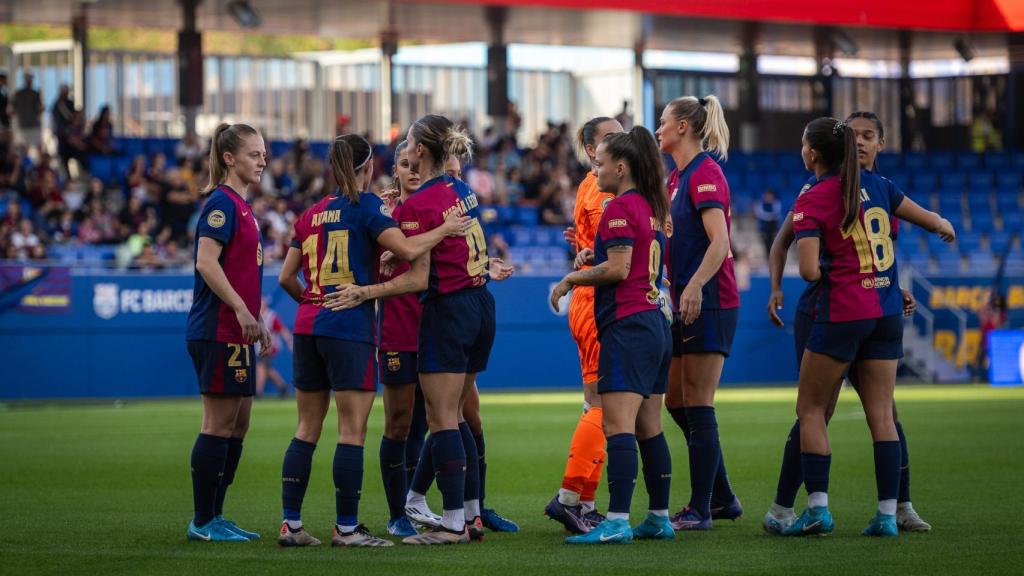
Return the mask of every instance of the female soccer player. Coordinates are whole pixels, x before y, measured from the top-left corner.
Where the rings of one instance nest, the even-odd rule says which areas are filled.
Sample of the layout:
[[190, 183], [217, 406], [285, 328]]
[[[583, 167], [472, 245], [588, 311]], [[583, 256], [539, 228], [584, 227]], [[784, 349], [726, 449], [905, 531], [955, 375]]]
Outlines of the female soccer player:
[[[572, 533], [585, 533], [605, 519], [596, 509], [595, 494], [600, 480], [605, 459], [605, 437], [602, 427], [603, 414], [600, 396], [597, 392], [599, 346], [594, 315], [594, 287], [582, 285], [573, 288], [569, 310], [569, 324], [572, 335], [577, 344], [583, 381], [584, 409], [571, 439], [569, 454], [560, 489], [557, 494], [546, 506], [544, 512], [548, 517], [561, 523]], [[577, 253], [594, 250], [594, 241], [604, 208], [616, 195], [612, 192], [604, 192], [599, 189], [593, 166], [597, 147], [608, 134], [623, 132], [622, 126], [614, 119], [607, 117], [596, 117], [585, 123], [577, 132], [576, 145], [579, 152], [586, 154], [592, 167], [578, 187], [574, 216], [574, 227], [568, 235]], [[584, 264], [581, 269], [589, 269], [590, 265]]]
[[[628, 543], [634, 539], [672, 539], [675, 535], [668, 517], [671, 470], [671, 457], [661, 428], [660, 413], [671, 356], [669, 321], [661, 311], [661, 283], [665, 237], [663, 230], [668, 213], [660, 155], [653, 137], [644, 127], [635, 127], [627, 133], [609, 134], [598, 147], [594, 162], [599, 190], [617, 195], [605, 208], [596, 236], [594, 250], [583, 250], [576, 262], [593, 262], [595, 267], [570, 273], [553, 289], [549, 302], [556, 311], [559, 299], [574, 286], [595, 286], [595, 317], [600, 345], [598, 390], [603, 408], [603, 425], [607, 440], [608, 483], [610, 496], [607, 518], [588, 532], [566, 539], [571, 544]], [[643, 522], [632, 529], [627, 521], [638, 467], [637, 454], [638, 439], [649, 500], [649, 513]]]
[[[790, 431], [784, 451], [775, 501], [764, 518], [763, 527], [770, 533], [780, 533], [796, 518], [793, 505], [803, 479], [800, 461], [799, 420]], [[853, 112], [846, 121], [856, 134], [862, 187], [868, 189], [875, 187], [883, 189], [896, 185], [875, 173], [877, 155], [884, 148], [884, 128], [878, 116], [872, 112]], [[768, 305], [769, 318], [777, 327], [785, 326], [779, 314], [783, 304], [781, 282], [787, 254], [793, 241], [793, 211], [788, 214], [771, 248], [769, 260], [770, 277], [772, 289]], [[894, 405], [894, 422], [900, 441], [902, 463], [897, 511], [897, 527], [904, 531], [929, 531], [932, 527], [921, 518], [911, 505], [909, 455], [905, 436]], [[810, 283], [800, 297], [794, 319], [794, 336], [798, 367], [802, 358], [808, 336], [814, 323], [815, 296], [818, 292], [819, 283]], [[918, 223], [924, 227], [935, 221], [935, 216], [927, 211], [922, 211], [910, 198], [905, 198], [893, 215], [906, 219], [924, 216], [928, 219]], [[906, 290], [902, 290], [905, 317], [912, 315], [916, 307], [912, 294]], [[827, 420], [832, 416], [841, 387], [840, 381], [826, 415]], [[802, 188], [801, 194], [817, 182], [814, 176]], [[856, 391], [855, 369], [848, 374]]]
[[480, 510], [465, 507], [467, 452], [475, 452], [472, 436], [460, 432], [461, 407], [472, 387], [476, 373], [485, 370], [495, 331], [494, 301], [486, 287], [488, 278], [501, 279], [511, 274], [511, 270], [498, 261], [489, 262], [485, 236], [479, 220], [478, 199], [465, 183], [446, 174], [443, 168], [448, 157], [469, 155], [471, 144], [468, 135], [443, 116], [427, 114], [416, 121], [408, 132], [408, 154], [411, 169], [429, 179], [402, 205], [400, 226], [407, 236], [418, 236], [436, 229], [449, 214], [469, 215], [471, 221], [466, 237], [445, 239], [395, 281], [369, 286], [349, 286], [333, 300], [331, 307], [343, 309], [386, 294], [392, 284], [408, 283], [424, 291], [417, 360], [421, 386], [425, 395], [435, 476], [444, 501], [442, 525], [426, 533], [403, 539], [408, 544], [448, 544], [469, 542], [466, 522], [479, 523]]
[[726, 159], [729, 145], [729, 131], [720, 102], [715, 95], [697, 99], [689, 96], [675, 99], [662, 112], [658, 134], [661, 151], [670, 153], [679, 169], [676, 189], [671, 192], [671, 219], [676, 233], [672, 235], [669, 250], [669, 275], [673, 300], [679, 314], [680, 387], [671, 391], [673, 417], [688, 434], [691, 489], [690, 503], [672, 518], [676, 530], [707, 530], [712, 528], [712, 494], [716, 495], [716, 507], [720, 517], [735, 518], [742, 514], [742, 509], [729, 484], [721, 448], [714, 406], [714, 398], [726, 357], [730, 352], [738, 315], [739, 300], [730, 245], [731, 210], [729, 188], [721, 169], [709, 153]]
[[[816, 175], [817, 183], [799, 197], [794, 208], [793, 225], [797, 240], [801, 276], [809, 282], [821, 282], [815, 301], [815, 319], [801, 363], [797, 410], [800, 423], [801, 464], [809, 497], [806, 512], [781, 532], [788, 536], [831, 533], [835, 525], [826, 504], [831, 457], [825, 417], [843, 373], [856, 361], [860, 396], [874, 443], [878, 511], [863, 534], [878, 536], [897, 536], [896, 512], [900, 478], [900, 446], [893, 416], [893, 393], [898, 358], [902, 357], [903, 299], [897, 283], [891, 218], [907, 200], [894, 185], [861, 187], [856, 134], [846, 123], [830, 118], [818, 118], [805, 128], [801, 153], [806, 167]], [[925, 227], [951, 242], [956, 236], [949, 222], [921, 209], [910, 221], [928, 223]]]
[[[374, 305], [371, 300], [345, 311], [331, 311], [324, 306], [325, 296], [348, 284], [369, 282], [378, 263], [378, 244], [404, 259], [416, 261], [448, 234], [458, 234], [468, 223], [454, 214], [430, 233], [410, 241], [399, 231], [378, 196], [362, 192], [372, 178], [372, 147], [361, 136], [346, 135], [335, 138], [330, 150], [330, 165], [338, 190], [308, 209], [295, 224], [295, 235], [278, 278], [283, 289], [299, 303], [295, 324], [294, 349], [294, 374], [299, 417], [298, 428], [284, 458], [282, 478], [283, 521], [278, 541], [281, 546], [317, 546], [319, 541], [302, 528], [301, 507], [309, 477], [313, 454], [330, 404], [331, 389], [338, 407], [339, 438], [334, 457], [337, 519], [332, 536], [333, 546], [389, 546], [393, 543], [373, 536], [357, 517], [363, 472], [363, 451], [367, 419], [374, 399], [377, 379], [374, 336]], [[395, 285], [381, 296], [413, 292], [415, 285]], [[296, 279], [301, 267], [305, 288]]]
[[203, 419], [201, 431], [193, 447], [191, 463], [195, 515], [187, 530], [187, 539], [207, 541], [243, 541], [259, 539], [259, 534], [242, 529], [221, 516], [225, 495], [235, 476], [249, 423], [254, 391], [254, 343], [261, 341], [263, 352], [269, 349], [269, 334], [260, 319], [261, 288], [263, 255], [259, 228], [248, 201], [248, 187], [258, 185], [266, 160], [265, 144], [259, 133], [246, 124], [220, 124], [210, 142], [210, 183], [206, 191], [209, 195], [197, 224], [196, 237], [194, 299], [189, 315], [186, 337], [189, 352], [197, 374], [203, 402]]

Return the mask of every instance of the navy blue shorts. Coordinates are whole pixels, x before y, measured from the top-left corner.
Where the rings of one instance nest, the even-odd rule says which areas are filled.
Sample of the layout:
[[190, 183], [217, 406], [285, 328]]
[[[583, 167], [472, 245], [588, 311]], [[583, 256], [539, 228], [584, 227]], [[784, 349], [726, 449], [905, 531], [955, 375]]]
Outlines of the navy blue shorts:
[[703, 310], [692, 325], [680, 324], [680, 334], [681, 354], [710, 353], [719, 353], [726, 357], [730, 356], [731, 348], [736, 330], [739, 308], [721, 309]]
[[332, 390], [336, 391], [359, 390], [375, 392], [378, 378], [375, 345], [367, 343], [345, 340], [328, 337], [296, 334], [294, 338], [293, 363], [293, 373], [295, 388], [305, 391]]
[[903, 315], [893, 315], [880, 318], [845, 322], [815, 323], [807, 340], [807, 349], [820, 354], [824, 354], [844, 362], [853, 362], [861, 360], [891, 360], [903, 358]]
[[665, 393], [670, 365], [672, 360], [671, 331], [669, 324], [660, 310], [654, 310], [637, 313], [611, 323], [601, 331], [599, 337], [600, 349], [598, 371], [598, 392], [602, 394], [610, 392], [634, 392], [647, 398], [653, 395]]
[[381, 381], [384, 386], [411, 384], [418, 383], [417, 353], [406, 351], [379, 351], [379, 366]]
[[424, 301], [419, 336], [418, 370], [422, 373], [459, 373], [463, 374], [478, 373], [486, 370], [490, 353], [494, 342], [496, 326], [494, 299], [486, 287], [468, 289]]
[[683, 356], [682, 337], [682, 323], [679, 313], [674, 312], [671, 327], [672, 353], [672, 358], [679, 358]]
[[810, 335], [815, 323], [813, 316], [804, 312], [798, 311], [795, 316], [793, 325], [794, 329], [794, 342], [798, 372], [802, 362], [803, 354], [807, 346]]
[[187, 345], [198, 379], [201, 394], [232, 396], [253, 396], [255, 392], [254, 362], [256, 358], [255, 347], [251, 345], [210, 341], [188, 341]]

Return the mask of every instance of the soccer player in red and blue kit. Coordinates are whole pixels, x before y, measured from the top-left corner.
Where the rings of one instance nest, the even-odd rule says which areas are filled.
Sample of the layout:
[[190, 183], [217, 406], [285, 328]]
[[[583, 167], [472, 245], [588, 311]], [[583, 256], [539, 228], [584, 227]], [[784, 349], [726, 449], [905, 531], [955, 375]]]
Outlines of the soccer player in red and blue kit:
[[[878, 510], [863, 534], [875, 536], [897, 536], [896, 513], [900, 479], [901, 451], [893, 413], [893, 392], [898, 359], [902, 357], [903, 299], [896, 276], [891, 216], [907, 201], [895, 186], [861, 188], [856, 133], [846, 123], [830, 118], [818, 118], [805, 128], [801, 153], [806, 167], [817, 176], [817, 183], [799, 197], [793, 211], [793, 227], [797, 239], [801, 276], [809, 282], [820, 282], [815, 307], [815, 320], [801, 364], [797, 410], [800, 423], [801, 461], [809, 505], [801, 516], [781, 532], [788, 536], [831, 533], [835, 526], [828, 508], [828, 486], [831, 457], [825, 418], [837, 384], [852, 362], [857, 362], [858, 390], [874, 443]], [[948, 221], [937, 218], [928, 227], [950, 242], [956, 237]]]
[[[314, 546], [321, 543], [302, 527], [301, 508], [309, 478], [313, 452], [319, 439], [333, 390], [339, 413], [339, 438], [334, 457], [333, 473], [336, 492], [336, 521], [331, 539], [334, 546], [389, 546], [393, 543], [373, 536], [358, 520], [358, 508], [363, 476], [363, 450], [368, 416], [375, 396], [377, 375], [374, 303], [368, 300], [345, 311], [332, 311], [325, 306], [325, 300], [345, 285], [371, 283], [378, 264], [378, 244], [406, 260], [417, 260], [446, 235], [460, 233], [467, 221], [455, 215], [441, 223], [432, 233], [411, 241], [405, 238], [377, 195], [361, 192], [372, 179], [372, 148], [361, 136], [347, 135], [336, 138], [330, 149], [330, 166], [339, 190], [318, 202], [303, 214], [295, 224], [295, 235], [279, 276], [282, 287], [299, 303], [294, 330], [294, 375], [299, 416], [298, 429], [286, 453], [282, 469], [282, 497], [284, 517], [278, 541], [281, 546]], [[407, 285], [393, 291], [393, 295], [408, 292], [416, 287]], [[301, 266], [305, 284], [303, 289], [296, 276]]]
[[727, 158], [729, 133], [721, 105], [716, 96], [697, 98], [688, 96], [675, 99], [664, 108], [657, 133], [661, 151], [671, 154], [679, 170], [676, 189], [671, 192], [670, 204], [673, 233], [670, 242], [668, 267], [672, 298], [679, 314], [679, 376], [671, 380], [681, 383], [681, 388], [670, 392], [671, 404], [670, 413], [687, 438], [690, 463], [691, 494], [688, 505], [671, 518], [675, 530], [707, 530], [712, 528], [712, 501], [714, 496], [715, 518], [735, 519], [742, 515], [742, 509], [729, 484], [720, 443], [714, 400], [725, 359], [730, 353], [738, 316], [739, 299], [730, 244], [731, 210], [729, 187], [720, 167], [711, 155]]
[[452, 156], [461, 157], [469, 154], [472, 143], [467, 134], [442, 115], [425, 115], [412, 124], [407, 137], [410, 168], [428, 180], [402, 205], [400, 226], [407, 236], [417, 236], [431, 232], [450, 214], [464, 214], [470, 217], [471, 224], [465, 237], [444, 239], [424, 258], [425, 268], [416, 265], [396, 280], [373, 286], [349, 287], [333, 305], [342, 308], [382, 294], [390, 284], [407, 278], [424, 291], [417, 360], [420, 383], [427, 401], [427, 417], [431, 435], [427, 442], [431, 449], [437, 485], [442, 494], [444, 510], [440, 526], [426, 533], [404, 539], [404, 543], [425, 545], [465, 543], [471, 541], [466, 522], [474, 524], [476, 537], [482, 537], [479, 503], [464, 496], [479, 492], [478, 467], [467, 465], [467, 459], [476, 457], [475, 441], [467, 425], [460, 426], [462, 404], [473, 385], [477, 373], [485, 370], [494, 338], [495, 324], [494, 300], [486, 286], [488, 278], [501, 279], [511, 274], [511, 269], [488, 259], [486, 240], [479, 218], [478, 199], [465, 183], [444, 173], [445, 161]]
[[195, 285], [186, 336], [188, 349], [198, 377], [203, 403], [202, 429], [193, 447], [191, 464], [195, 515], [186, 532], [189, 540], [212, 541], [244, 541], [260, 539], [257, 533], [244, 530], [222, 516], [225, 495], [235, 476], [249, 423], [255, 386], [254, 342], [260, 341], [265, 352], [269, 346], [269, 334], [260, 320], [261, 290], [263, 255], [259, 227], [248, 201], [248, 187], [258, 185], [266, 160], [265, 144], [257, 131], [245, 124], [222, 124], [216, 129], [210, 144], [210, 187], [196, 228]]
[[[593, 251], [584, 249], [576, 262], [587, 261], [592, 254], [594, 267], [569, 273], [553, 290], [549, 301], [556, 311], [559, 299], [575, 285], [595, 286], [595, 316], [600, 346], [598, 366], [598, 389], [603, 407], [603, 426], [607, 439], [607, 480], [610, 496], [606, 519], [588, 532], [566, 539], [571, 544], [630, 543], [634, 538], [667, 540], [675, 537], [668, 515], [671, 475], [671, 456], [661, 428], [660, 413], [671, 359], [670, 324], [662, 310], [661, 284], [665, 240], [664, 227], [668, 214], [660, 155], [654, 138], [644, 127], [634, 127], [630, 132], [609, 134], [598, 147], [594, 160], [598, 189], [616, 194], [601, 216]], [[641, 524], [630, 528], [629, 515], [634, 486], [638, 475], [638, 445], [649, 499], [648, 514]]]
[[[876, 172], [876, 157], [884, 146], [884, 128], [877, 114], [867, 111], [858, 111], [849, 115], [846, 121], [857, 137], [858, 159], [861, 169], [861, 187], [872, 197], [889, 195], [904, 196], [896, 184]], [[792, 507], [803, 480], [800, 458], [800, 429], [798, 420], [790, 430], [784, 450], [775, 500], [762, 521], [766, 532], [780, 534], [796, 517]], [[772, 290], [768, 306], [769, 317], [776, 326], [783, 327], [784, 323], [779, 314], [783, 301], [781, 281], [787, 253], [794, 240], [793, 227], [793, 211], [789, 212], [772, 246], [769, 258], [769, 265]], [[894, 405], [894, 419], [901, 446], [901, 469], [897, 511], [897, 526], [900, 531], [930, 531], [930, 525], [921, 518], [911, 503], [909, 455], [906, 439]], [[793, 323], [795, 349], [799, 366], [813, 325], [819, 282], [809, 283], [799, 299]], [[930, 231], [941, 220], [940, 216], [922, 208], [909, 198], [904, 198], [894, 210], [892, 228], [895, 235], [899, 217]], [[902, 289], [905, 316], [912, 315], [916, 307], [913, 297], [909, 291]], [[834, 411], [841, 385], [837, 385], [826, 416], [827, 421]], [[858, 387], [855, 363], [848, 375], [856, 391]], [[801, 190], [800, 195], [817, 183], [817, 177], [812, 176]], [[893, 272], [892, 278], [898, 282], [899, 275]]]

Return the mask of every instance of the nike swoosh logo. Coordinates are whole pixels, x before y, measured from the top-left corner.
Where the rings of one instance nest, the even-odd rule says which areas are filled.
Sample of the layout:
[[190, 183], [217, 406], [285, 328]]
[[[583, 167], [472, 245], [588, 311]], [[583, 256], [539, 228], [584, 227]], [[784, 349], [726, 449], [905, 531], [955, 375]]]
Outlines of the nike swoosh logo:
[[690, 341], [696, 338], [696, 336], [692, 336], [690, 337], [685, 337], [681, 340], [685, 343]]
[[389, 468], [393, 469], [398, 468], [403, 466], [403, 463], [398, 463], [400, 464], [390, 465], [389, 464]]
[[211, 540], [211, 536], [202, 534], [194, 530], [190, 532], [195, 536], [202, 540], [206, 541], [210, 541]]
[[656, 536], [661, 535], [664, 531], [663, 529], [659, 529], [659, 531], [653, 535]]
[[244, 217], [248, 216], [248, 212], [243, 211], [242, 214], [243, 218]]
[[623, 535], [623, 533], [616, 533], [609, 536], [601, 535], [599, 538], [601, 542], [606, 542], [619, 537]]
[[809, 531], [814, 529], [820, 525], [821, 521], [820, 520], [803, 526], [802, 529], [803, 532], [809, 532]]

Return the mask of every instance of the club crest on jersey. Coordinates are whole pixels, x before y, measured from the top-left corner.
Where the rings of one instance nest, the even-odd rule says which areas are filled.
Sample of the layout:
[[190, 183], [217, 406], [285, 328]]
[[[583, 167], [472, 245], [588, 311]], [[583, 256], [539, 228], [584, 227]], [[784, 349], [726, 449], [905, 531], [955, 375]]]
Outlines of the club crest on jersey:
[[220, 228], [224, 225], [226, 221], [226, 217], [224, 212], [220, 210], [214, 210], [209, 213], [207, 218], [207, 222], [210, 227], [215, 228]]
[[608, 226], [610, 228], [622, 228], [627, 226], [628, 224], [627, 220], [622, 218], [617, 219], [613, 219], [609, 221]]
[[714, 184], [707, 183], [709, 184], [702, 184], [698, 185], [697, 190], [698, 193], [716, 192], [718, 187]]
[[390, 211], [387, 205], [386, 204], [382, 204], [379, 208], [380, 213], [385, 216], [389, 216], [390, 218]]
[[243, 383], [247, 382], [248, 378], [248, 369], [244, 368], [236, 368], [234, 372], [234, 378], [237, 383]]
[[793, 222], [798, 222], [803, 220], [805, 216], [806, 215], [802, 212], [798, 212], [800, 213], [794, 213], [793, 220]]

